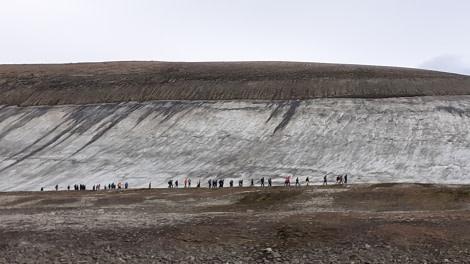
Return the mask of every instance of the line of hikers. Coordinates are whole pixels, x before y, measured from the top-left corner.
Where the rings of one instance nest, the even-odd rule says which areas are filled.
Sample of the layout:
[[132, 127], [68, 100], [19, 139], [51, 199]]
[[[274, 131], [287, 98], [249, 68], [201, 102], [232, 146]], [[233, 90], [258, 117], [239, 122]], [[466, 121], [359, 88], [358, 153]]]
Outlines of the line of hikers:
[[[169, 180], [168, 183], [168, 188], [178, 188], [178, 180], [175, 180], [173, 183], [173, 180]], [[191, 186], [191, 179], [185, 179], [184, 182], [184, 188], [190, 188]], [[200, 186], [200, 180], [196, 182], [196, 187], [199, 188]], [[149, 183], [149, 190], [151, 187], [151, 183]]]
[[[127, 183], [126, 181], [123, 187], [123, 184], [120, 182], [119, 181], [116, 185], [114, 182], [103, 186], [104, 190], [110, 189], [108, 190], [115, 189], [122, 189], [124, 186], [124, 189], [128, 189], [129, 187], [128, 181]], [[85, 184], [75, 184], [73, 187], [75, 191], [87, 190]], [[92, 188], [93, 191], [102, 189], [102, 185], [100, 184], [96, 184], [98, 185], [93, 185]], [[59, 187], [58, 183], [56, 186], [55, 184], [55, 190], [58, 191]], [[70, 190], [71, 189], [70, 185], [68, 185], [66, 190]], [[44, 191], [44, 187], [41, 187], [41, 191]]]
[[[208, 179], [208, 188], [220, 188], [224, 187], [224, 179]], [[119, 189], [123, 188], [121, 181], [116, 184], [114, 182], [103, 186], [104, 190]], [[348, 178], [348, 173], [343, 175], [338, 175], [336, 178], [336, 184], [347, 184]], [[178, 188], [178, 180], [168, 180], [168, 188]], [[74, 184], [74, 190], [86, 190], [86, 185], [82, 184]], [[184, 188], [191, 188], [191, 179], [184, 179]], [[284, 186], [291, 186], [291, 176], [287, 176], [284, 182]], [[92, 190], [101, 190], [102, 188], [101, 184], [96, 184], [98, 185], [93, 185]], [[263, 187], [265, 186], [265, 177], [260, 178], [260, 186]], [[323, 178], [323, 185], [328, 185], [327, 176], [326, 174]], [[299, 177], [296, 177], [295, 186], [301, 186], [299, 179]], [[267, 186], [272, 186], [272, 179], [268, 177], [267, 182]], [[238, 187], [243, 187], [243, 178], [238, 181]], [[201, 182], [199, 179], [196, 183], [196, 188], [201, 188]], [[255, 185], [254, 179], [251, 179], [250, 187], [254, 187]], [[308, 186], [309, 184], [309, 177], [306, 177], [305, 181], [305, 185]], [[229, 187], [233, 187], [234, 181], [230, 179], [229, 183]], [[125, 182], [124, 189], [128, 189], [129, 185], [128, 182]], [[54, 190], [58, 191], [59, 187], [60, 186], [56, 185]], [[150, 181], [148, 188], [151, 189], [152, 185]], [[70, 190], [70, 186], [71, 185], [67, 186], [67, 190]], [[41, 191], [45, 190], [41, 186]]]
[[[208, 188], [220, 188], [224, 187], [224, 180], [222, 179], [216, 180], [218, 179], [208, 179]], [[337, 184], [347, 184], [347, 174], [343, 175], [345, 176], [341, 175], [337, 176], [336, 181]], [[178, 180], [172, 181], [174, 180], [168, 180], [168, 188], [178, 188]], [[184, 179], [184, 188], [191, 188], [191, 179]], [[284, 182], [284, 186], [291, 186], [291, 176], [287, 176]], [[260, 186], [263, 187], [265, 186], [265, 177], [260, 178]], [[299, 177], [296, 177], [295, 186], [301, 186], [300, 182]], [[325, 175], [323, 179], [323, 185], [328, 185], [327, 179], [327, 175]], [[243, 178], [238, 181], [238, 187], [243, 187]], [[267, 186], [272, 186], [272, 179], [268, 178], [267, 182]], [[201, 182], [199, 179], [196, 183], [196, 188], [201, 188]], [[254, 187], [255, 185], [254, 179], [251, 179], [250, 187]], [[306, 177], [305, 181], [305, 185], [308, 186], [309, 184], [309, 177]], [[233, 187], [234, 181], [230, 179], [229, 183], [229, 187]], [[148, 187], [151, 188], [151, 182]]]

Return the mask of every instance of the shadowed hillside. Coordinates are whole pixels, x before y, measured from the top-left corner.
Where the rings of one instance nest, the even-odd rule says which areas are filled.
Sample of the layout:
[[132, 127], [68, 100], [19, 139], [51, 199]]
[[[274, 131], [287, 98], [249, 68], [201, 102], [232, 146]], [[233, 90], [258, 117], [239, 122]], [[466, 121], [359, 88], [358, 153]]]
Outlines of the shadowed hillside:
[[105, 63], [91, 63], [48, 65], [0, 65], [0, 105], [46, 105], [103, 103], [157, 100], [235, 100], [239, 99], [284, 100], [309, 99], [328, 97], [350, 97], [371, 98], [470, 94], [470, 77], [461, 75], [422, 70], [390, 67], [286, 62], [217, 62], [195, 63], [159, 62], [109, 62]]

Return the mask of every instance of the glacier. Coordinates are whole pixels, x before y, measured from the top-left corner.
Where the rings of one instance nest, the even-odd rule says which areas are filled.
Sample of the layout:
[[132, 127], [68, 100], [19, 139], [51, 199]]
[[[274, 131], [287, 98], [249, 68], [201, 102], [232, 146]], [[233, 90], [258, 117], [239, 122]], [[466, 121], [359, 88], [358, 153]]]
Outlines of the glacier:
[[169, 179], [178, 180], [181, 187], [184, 179], [191, 179], [194, 187], [197, 181], [201, 181], [201, 186], [206, 188], [208, 179], [224, 179], [226, 187], [229, 181], [243, 179], [246, 186], [252, 178], [258, 186], [261, 177], [272, 178], [274, 185], [282, 185], [286, 176], [298, 177], [303, 183], [308, 176], [311, 184], [321, 184], [325, 175], [332, 184], [337, 175], [348, 174], [349, 183], [413, 182], [419, 183], [469, 184], [470, 161], [470, 96], [429, 96], [367, 99], [355, 98], [327, 98], [303, 100], [255, 100], [159, 101], [47, 106], [0, 106], [0, 191], [36, 191], [40, 189], [52, 190], [56, 184], [62, 191], [69, 185], [86, 184], [88, 189], [97, 184], [106, 185], [113, 182], [128, 182], [131, 188], [146, 188], [151, 181], [153, 187], [166, 187]]

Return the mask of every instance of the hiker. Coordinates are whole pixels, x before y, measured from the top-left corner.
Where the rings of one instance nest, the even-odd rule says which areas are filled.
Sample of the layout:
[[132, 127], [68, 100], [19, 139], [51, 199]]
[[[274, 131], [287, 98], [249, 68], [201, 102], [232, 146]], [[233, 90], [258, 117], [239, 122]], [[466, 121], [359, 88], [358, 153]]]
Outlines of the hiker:
[[202, 181], [198, 180], [197, 183], [197, 188], [200, 188], [200, 182]]
[[217, 179], [214, 179], [212, 182], [212, 188], [217, 188]]
[[67, 190], [70, 190], [70, 185], [68, 185], [67, 188]]
[[309, 183], [309, 177], [307, 177], [306, 180], [306, 184], [308, 187]]
[[229, 184], [231, 188], [232, 186], [233, 188], [233, 180], [230, 180]]
[[58, 191], [58, 185], [56, 185], [55, 188], [56, 191]]
[[184, 182], [184, 188], [187, 188], [188, 179], [185, 179]]
[[192, 187], [191, 186], [191, 179], [188, 179], [188, 188]]
[[122, 185], [120, 181], [118, 184], [118, 189], [121, 189]]
[[95, 185], [93, 185], [92, 190], [95, 191]]
[[290, 176], [287, 176], [285, 180], [285, 185], [283, 186], [290, 186]]
[[149, 182], [148, 188], [151, 189], [151, 182]]
[[208, 181], [208, 185], [209, 187], [207, 188], [212, 188], [212, 181], [210, 178]]
[[243, 181], [241, 178], [238, 182], [239, 187], [242, 187], [243, 185]]
[[42, 186], [40, 190], [43, 191], [44, 191], [44, 188]]
[[264, 177], [262, 177], [261, 180], [261, 186], [264, 187]]
[[168, 188], [173, 188], [173, 180], [169, 180], [168, 183]]
[[347, 184], [347, 174], [345, 174], [344, 177], [344, 184]]
[[300, 186], [299, 180], [298, 176], [296, 179], [296, 183], [295, 186]]
[[254, 181], [255, 180], [251, 179], [251, 183], [250, 187], [254, 187]]
[[272, 186], [272, 181], [270, 177], [268, 180], [268, 186]]
[[325, 179], [323, 181], [323, 185], [327, 185], [327, 175], [325, 175], [323, 179]]
[[128, 189], [128, 185], [129, 186], [127, 181], [125, 184], [125, 189]]
[[220, 179], [222, 180], [219, 180], [219, 188], [222, 188], [224, 183], [224, 180]]
[[175, 188], [178, 188], [178, 180], [176, 180], [175, 183]]

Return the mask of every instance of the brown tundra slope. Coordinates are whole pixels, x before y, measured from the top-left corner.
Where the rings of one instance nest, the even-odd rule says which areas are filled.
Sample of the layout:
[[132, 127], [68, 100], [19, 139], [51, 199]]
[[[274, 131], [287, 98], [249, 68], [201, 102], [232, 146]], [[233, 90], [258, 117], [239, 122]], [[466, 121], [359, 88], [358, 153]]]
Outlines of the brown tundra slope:
[[88, 63], [45, 65], [0, 65], [0, 105], [39, 105], [80, 104], [159, 100], [235, 100], [239, 99], [286, 100], [308, 99], [328, 97], [352, 97], [371, 98], [470, 94], [470, 76], [423, 70], [391, 67], [292, 62], [196, 62], [192, 63], [180, 62], [105, 62], [103, 63]]

